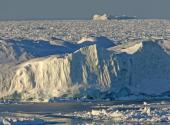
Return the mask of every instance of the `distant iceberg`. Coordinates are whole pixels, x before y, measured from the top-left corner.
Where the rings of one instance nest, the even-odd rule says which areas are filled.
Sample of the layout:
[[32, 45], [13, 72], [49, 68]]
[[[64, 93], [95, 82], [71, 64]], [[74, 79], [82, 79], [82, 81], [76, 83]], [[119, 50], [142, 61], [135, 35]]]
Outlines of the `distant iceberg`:
[[101, 15], [95, 14], [97, 15], [94, 15], [92, 19], [95, 20], [108, 20], [109, 18], [110, 17], [106, 14]]

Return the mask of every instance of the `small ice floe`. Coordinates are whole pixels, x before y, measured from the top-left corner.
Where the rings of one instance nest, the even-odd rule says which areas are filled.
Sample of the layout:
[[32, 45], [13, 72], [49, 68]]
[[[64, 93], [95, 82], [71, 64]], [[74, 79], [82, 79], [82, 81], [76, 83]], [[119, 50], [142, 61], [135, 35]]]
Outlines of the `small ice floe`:
[[145, 114], [151, 115], [151, 110], [149, 106], [144, 106], [143, 110], [142, 108], [142, 113], [147, 113]]
[[104, 109], [96, 110], [98, 109], [94, 109], [91, 111], [91, 115], [94, 116], [96, 117], [94, 118], [101, 119], [110, 119], [119, 121], [123, 119], [124, 119], [124, 114], [121, 112], [117, 110], [115, 111], [108, 111]]
[[4, 125], [43, 125], [46, 123], [44, 121], [40, 119], [28, 118], [17, 118], [13, 117], [9, 118], [11, 117], [5, 117], [7, 118], [3, 118], [1, 123], [0, 124], [2, 123]]
[[7, 119], [3, 119], [2, 121], [3, 125], [11, 125], [10, 121]]
[[117, 110], [115, 112], [111, 112], [109, 115], [112, 119], [120, 121], [118, 120], [121, 120], [125, 118], [123, 113]]
[[165, 101], [161, 101], [160, 103], [161, 105], [165, 105], [167, 103]]
[[163, 115], [160, 119], [161, 122], [168, 122], [169, 120], [167, 116]]
[[143, 102], [143, 106], [144, 104], [145, 106], [150, 104], [146, 103], [148, 102]]
[[147, 115], [151, 115], [151, 111], [150, 104], [146, 103], [148, 102], [143, 102], [143, 107], [141, 107], [140, 111], [141, 109], [142, 113], [146, 113]]
[[97, 116], [102, 115], [107, 115], [107, 114], [106, 110], [102, 109], [102, 110], [93, 109], [91, 112], [91, 115]]

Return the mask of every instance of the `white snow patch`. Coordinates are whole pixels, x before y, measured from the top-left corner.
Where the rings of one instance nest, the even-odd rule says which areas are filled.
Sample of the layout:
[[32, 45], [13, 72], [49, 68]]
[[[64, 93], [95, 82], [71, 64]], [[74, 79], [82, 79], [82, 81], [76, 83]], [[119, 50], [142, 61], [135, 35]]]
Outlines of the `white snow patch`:
[[110, 48], [107, 50], [114, 51], [120, 53], [124, 52], [128, 54], [133, 54], [140, 50], [141, 48], [142, 50], [143, 44], [142, 42], [131, 42], [133, 43], [124, 44], [116, 46], [117, 47]]
[[96, 40], [96, 38], [94, 37], [82, 37], [81, 40], [80, 40], [76, 43], [80, 44], [86, 42], [95, 42]]

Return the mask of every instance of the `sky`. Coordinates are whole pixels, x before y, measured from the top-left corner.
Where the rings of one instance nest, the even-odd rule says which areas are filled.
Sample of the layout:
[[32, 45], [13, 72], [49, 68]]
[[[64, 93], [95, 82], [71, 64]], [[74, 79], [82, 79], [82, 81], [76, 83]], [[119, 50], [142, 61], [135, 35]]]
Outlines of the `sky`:
[[92, 15], [97, 14], [102, 14], [106, 13], [112, 15], [119, 15], [136, 16], [140, 18], [166, 18], [170, 19], [170, 0], [0, 0], [0, 20], [12, 19], [16, 20], [25, 19], [90, 19]]

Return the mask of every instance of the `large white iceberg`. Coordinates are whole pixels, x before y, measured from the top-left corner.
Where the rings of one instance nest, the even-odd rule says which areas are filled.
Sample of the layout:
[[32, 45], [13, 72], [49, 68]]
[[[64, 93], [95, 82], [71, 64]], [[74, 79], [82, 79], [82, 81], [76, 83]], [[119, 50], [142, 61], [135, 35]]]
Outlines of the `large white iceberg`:
[[170, 70], [170, 58], [165, 46], [160, 41], [150, 41], [142, 42], [144, 41], [132, 42], [127, 44], [115, 45], [114, 42], [104, 37], [100, 37], [95, 39], [81, 42], [77, 44], [75, 44], [63, 41], [56, 45], [46, 41], [27, 41], [23, 40], [19, 41], [7, 41], [0, 42], [0, 52], [1, 56], [0, 65], [1, 69], [0, 74], [0, 97], [6, 99], [32, 100], [47, 101], [51, 98], [56, 97], [75, 98], [108, 99], [121, 99], [125, 98], [128, 99], [146, 97], [169, 97], [170, 86], [169, 82], [170, 78], [169, 74]]

